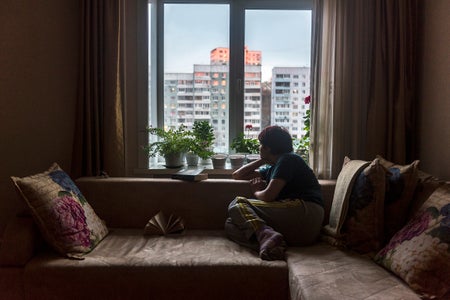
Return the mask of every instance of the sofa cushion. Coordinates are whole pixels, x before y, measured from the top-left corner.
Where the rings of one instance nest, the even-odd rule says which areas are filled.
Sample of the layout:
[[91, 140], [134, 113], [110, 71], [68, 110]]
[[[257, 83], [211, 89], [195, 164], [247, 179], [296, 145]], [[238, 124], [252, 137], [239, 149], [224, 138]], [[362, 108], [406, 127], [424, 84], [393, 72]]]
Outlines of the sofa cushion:
[[23, 267], [34, 254], [36, 246], [40, 237], [35, 224], [31, 217], [16, 217], [9, 222], [2, 236], [2, 242], [0, 245], [0, 266], [17, 267]]
[[122, 177], [100, 178], [87, 177], [77, 179], [77, 184], [82, 192], [87, 197], [97, 213], [105, 220], [109, 227], [118, 228], [144, 228], [150, 218], [161, 210], [184, 218], [186, 229], [209, 229], [214, 230], [223, 229], [227, 214], [227, 208], [229, 204], [237, 195], [251, 197], [250, 181], [226, 179], [209, 179], [197, 182], [184, 181], [167, 178], [126, 178]]
[[348, 208], [349, 200], [354, 183], [363, 168], [367, 166], [369, 162], [358, 160], [351, 160], [345, 156], [343, 166], [338, 176], [332, 202], [328, 225], [324, 226], [329, 234], [334, 237], [339, 237], [341, 234], [341, 230], [345, 220]]
[[90, 251], [107, 235], [108, 230], [103, 221], [99, 218], [75, 184], [67, 174], [55, 163], [45, 172], [23, 178], [11, 177], [16, 187], [26, 202], [30, 210], [33, 217], [46, 241], [58, 252], [69, 257], [77, 258], [81, 258], [81, 255]]
[[[353, 171], [355, 179], [353, 183], [346, 185], [348, 198], [334, 196], [332, 211], [330, 215], [330, 226], [332, 225], [333, 207], [338, 206], [344, 207], [339, 220], [342, 225], [341, 231], [334, 235], [330, 233], [329, 227], [325, 225], [324, 232], [325, 234], [324, 239], [333, 245], [346, 247], [361, 253], [367, 253], [371, 252], [375, 254], [383, 245], [383, 216], [386, 176], [386, 172], [384, 167], [380, 165], [379, 161], [377, 158], [371, 162], [366, 164], [359, 164], [364, 168], [361, 170], [356, 169]], [[346, 158], [343, 169], [341, 173], [346, 171], [347, 165], [356, 161], [350, 161]], [[338, 192], [339, 177], [336, 188]], [[345, 201], [349, 202], [346, 205], [341, 203]]]
[[412, 202], [410, 206], [408, 219], [412, 218], [423, 204], [436, 189], [441, 186], [445, 184], [445, 181], [438, 178], [432, 175], [422, 171], [419, 168], [418, 173], [418, 179], [417, 183]]
[[312, 299], [351, 299], [355, 300], [360, 299], [421, 299], [399, 279], [387, 271], [380, 267], [371, 260], [364, 256], [346, 251], [342, 251], [332, 246], [325, 243], [321, 243], [308, 247], [289, 248], [287, 252], [287, 259], [289, 272], [290, 292], [291, 300]]
[[407, 165], [399, 165], [389, 161], [380, 156], [376, 156], [380, 159], [380, 164], [384, 166], [389, 172], [388, 177], [386, 193], [384, 209], [384, 234], [386, 242], [390, 240], [394, 234], [404, 226], [407, 221], [409, 211], [418, 179], [418, 167], [419, 161], [417, 160]]
[[376, 261], [405, 280], [412, 288], [422, 295], [427, 298], [450, 299], [450, 184], [437, 189], [422, 206], [411, 221], [393, 236], [388, 245], [379, 252], [375, 258]]
[[47, 253], [35, 257], [27, 265], [25, 271], [25, 287], [27, 299], [46, 299], [49, 294], [55, 299], [288, 299], [289, 294], [287, 265], [285, 261], [265, 261], [260, 259], [257, 253], [236, 244], [225, 237], [224, 231], [209, 231], [187, 230], [183, 233], [163, 236], [145, 236], [142, 229], [111, 229], [109, 234], [93, 251], [86, 255], [84, 260], [69, 260]]

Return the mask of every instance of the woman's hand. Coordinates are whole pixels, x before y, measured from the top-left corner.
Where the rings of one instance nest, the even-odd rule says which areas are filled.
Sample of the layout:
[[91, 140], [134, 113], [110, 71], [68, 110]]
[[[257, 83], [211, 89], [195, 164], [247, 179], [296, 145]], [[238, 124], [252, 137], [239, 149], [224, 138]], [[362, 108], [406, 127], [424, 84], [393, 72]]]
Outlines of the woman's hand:
[[[253, 182], [253, 179], [251, 183], [252, 189], [252, 191], [257, 199], [262, 200], [268, 202], [275, 201], [277, 198], [282, 189], [286, 184], [285, 180], [281, 179], [272, 179], [267, 185], [265, 181], [262, 180]], [[264, 183], [265, 188], [258, 190], [258, 189], [262, 187], [262, 182], [259, 182], [261, 181], [265, 182]]]
[[253, 195], [254, 194], [258, 191], [260, 191], [264, 190], [267, 186], [267, 182], [260, 177], [257, 177], [250, 180], [250, 184]]

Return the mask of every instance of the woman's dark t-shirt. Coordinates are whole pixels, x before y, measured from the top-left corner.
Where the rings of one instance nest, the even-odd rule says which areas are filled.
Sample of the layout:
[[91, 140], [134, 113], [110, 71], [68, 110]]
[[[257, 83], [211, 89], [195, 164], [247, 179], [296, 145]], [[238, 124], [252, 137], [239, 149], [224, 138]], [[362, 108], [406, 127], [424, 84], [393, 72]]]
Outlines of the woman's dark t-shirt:
[[289, 199], [301, 199], [319, 204], [323, 207], [323, 202], [320, 185], [315, 175], [311, 169], [300, 156], [294, 153], [287, 153], [281, 155], [275, 165], [270, 165], [262, 166], [259, 171], [263, 179], [268, 182], [272, 179], [282, 179], [287, 183], [280, 192], [276, 200]]

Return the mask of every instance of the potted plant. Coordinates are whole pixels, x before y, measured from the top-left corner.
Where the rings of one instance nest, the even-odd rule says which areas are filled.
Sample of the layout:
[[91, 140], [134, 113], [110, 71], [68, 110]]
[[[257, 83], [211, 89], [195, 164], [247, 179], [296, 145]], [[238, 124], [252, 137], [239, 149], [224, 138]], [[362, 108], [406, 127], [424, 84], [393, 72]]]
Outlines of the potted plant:
[[147, 146], [145, 148], [149, 156], [153, 157], [157, 155], [160, 155], [164, 157], [166, 162], [165, 167], [172, 168], [179, 167], [183, 165], [184, 155], [189, 149], [190, 141], [191, 141], [189, 133], [184, 125], [180, 125], [177, 129], [171, 128], [167, 130], [160, 128], [156, 128], [152, 127], [148, 128], [148, 132], [152, 135], [154, 135], [157, 137], [157, 141], [151, 143]]
[[259, 153], [259, 142], [258, 140], [254, 138], [250, 138], [249, 135], [250, 132], [253, 128], [251, 124], [245, 126], [246, 133], [247, 134], [241, 133], [236, 137], [233, 140], [230, 147], [238, 153], [252, 154], [256, 154]]
[[189, 153], [196, 155], [201, 159], [205, 160], [212, 156], [214, 152], [212, 150], [213, 144], [215, 139], [213, 127], [209, 122], [205, 120], [206, 121], [195, 121], [192, 129], [191, 134], [192, 139], [189, 148]]
[[[259, 153], [259, 141], [254, 138], [250, 138], [250, 131], [254, 128], [250, 123], [244, 127], [247, 134], [241, 133], [235, 138], [233, 140], [231, 144], [231, 149], [235, 150], [236, 154], [229, 155], [230, 162], [232, 169], [236, 169], [243, 165], [245, 161], [250, 162], [250, 155]], [[254, 160], [254, 158], [251, 159]]]

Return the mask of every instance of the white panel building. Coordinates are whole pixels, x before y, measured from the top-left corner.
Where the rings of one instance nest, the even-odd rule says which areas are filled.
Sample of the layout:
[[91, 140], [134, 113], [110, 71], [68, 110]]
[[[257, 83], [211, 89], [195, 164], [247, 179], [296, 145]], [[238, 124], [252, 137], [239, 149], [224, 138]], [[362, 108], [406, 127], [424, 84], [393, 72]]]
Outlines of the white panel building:
[[299, 138], [304, 134], [303, 129], [303, 117], [309, 108], [309, 104], [305, 104], [305, 99], [310, 93], [310, 67], [274, 67], [272, 70], [272, 85], [271, 108], [271, 125], [278, 125], [287, 128], [293, 137]]

